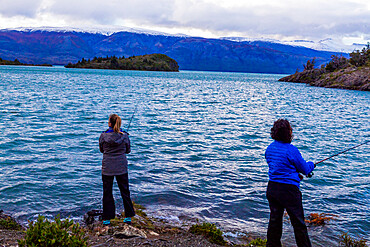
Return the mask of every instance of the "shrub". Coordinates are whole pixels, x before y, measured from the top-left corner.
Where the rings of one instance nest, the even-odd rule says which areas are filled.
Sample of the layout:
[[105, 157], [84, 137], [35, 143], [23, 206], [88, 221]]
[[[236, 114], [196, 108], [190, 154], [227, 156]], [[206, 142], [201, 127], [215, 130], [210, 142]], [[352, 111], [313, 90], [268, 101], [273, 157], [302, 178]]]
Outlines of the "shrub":
[[215, 224], [208, 223], [205, 223], [201, 224], [197, 224], [190, 227], [189, 231], [194, 234], [201, 235], [205, 236], [211, 243], [213, 243], [221, 245], [226, 245], [227, 242], [224, 239], [223, 234], [221, 230], [217, 228]]
[[71, 220], [67, 219], [61, 220], [58, 214], [54, 222], [49, 221], [43, 216], [39, 216], [36, 222], [31, 222], [27, 231], [24, 240], [18, 240], [19, 246], [41, 246], [39, 247], [48, 246], [87, 246], [87, 238], [83, 229], [81, 229], [78, 223], [76, 224]]
[[1, 218], [0, 221], [0, 229], [16, 230], [20, 230], [22, 229], [21, 225], [18, 224], [14, 219], [9, 216], [4, 217], [6, 218]]
[[343, 233], [340, 238], [340, 243], [339, 241], [340, 246], [349, 247], [364, 247], [368, 246], [366, 244], [367, 241], [366, 240], [362, 238], [358, 239], [354, 239], [354, 238], [348, 235], [348, 233]]
[[310, 225], [318, 226], [327, 224], [329, 221], [334, 220], [337, 218], [337, 215], [324, 213], [319, 213], [321, 214], [316, 213], [312, 213], [307, 217], [308, 218], [304, 221]]
[[247, 245], [251, 247], [255, 246], [258, 247], [262, 247], [266, 246], [267, 240], [265, 239], [258, 238], [253, 240]]

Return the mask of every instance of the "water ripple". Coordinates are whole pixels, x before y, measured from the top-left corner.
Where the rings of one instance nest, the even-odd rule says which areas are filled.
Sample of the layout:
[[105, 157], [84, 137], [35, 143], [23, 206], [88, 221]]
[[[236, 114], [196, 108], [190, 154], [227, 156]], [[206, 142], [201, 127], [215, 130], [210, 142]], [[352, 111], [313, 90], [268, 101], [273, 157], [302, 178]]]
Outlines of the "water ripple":
[[[125, 128], [137, 106], [137, 111], [130, 127], [132, 152], [129, 156], [130, 184], [134, 200], [147, 206], [149, 213], [175, 220], [192, 217], [217, 223], [226, 230], [262, 233], [266, 231], [269, 212], [265, 192], [268, 179], [264, 151], [271, 140], [269, 134], [272, 123], [278, 118], [287, 118], [292, 122], [295, 136], [294, 144], [301, 150], [304, 158], [317, 161], [370, 138], [369, 110], [369, 92], [361, 92], [310, 87], [300, 84], [277, 82], [279, 75], [200, 72], [184, 72], [176, 73], [94, 70], [70, 70], [59, 67], [50, 68], [1, 66], [0, 71], [0, 191], [1, 195], [0, 208], [12, 212], [21, 220], [33, 219], [39, 214], [78, 217], [88, 210], [101, 207], [101, 158], [98, 148], [98, 136], [106, 128], [109, 114], [115, 112], [122, 116]], [[338, 220], [320, 228], [309, 228], [315, 246], [335, 245], [341, 231], [368, 237], [369, 226], [369, 216], [370, 171], [368, 146], [364, 146], [320, 164], [312, 179], [305, 179], [301, 187], [306, 214], [314, 212], [339, 214]], [[292, 227], [284, 223], [284, 238], [288, 244], [294, 242]], [[117, 188], [114, 196], [121, 202]]]

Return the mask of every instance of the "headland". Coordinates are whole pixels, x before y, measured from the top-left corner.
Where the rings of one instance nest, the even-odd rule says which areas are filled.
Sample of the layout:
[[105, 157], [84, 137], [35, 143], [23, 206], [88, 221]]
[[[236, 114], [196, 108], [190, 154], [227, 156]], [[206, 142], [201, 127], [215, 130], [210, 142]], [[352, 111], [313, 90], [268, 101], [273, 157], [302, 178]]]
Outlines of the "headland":
[[133, 56], [127, 58], [123, 57], [110, 56], [112, 57], [95, 57], [91, 60], [82, 58], [82, 60], [74, 64], [70, 63], [64, 67], [68, 68], [75, 68], [98, 69], [102, 69], [125, 70], [133, 70], [156, 71], [165, 71], [178, 72], [179, 68], [178, 63], [173, 59], [163, 54], [149, 54], [151, 55]]

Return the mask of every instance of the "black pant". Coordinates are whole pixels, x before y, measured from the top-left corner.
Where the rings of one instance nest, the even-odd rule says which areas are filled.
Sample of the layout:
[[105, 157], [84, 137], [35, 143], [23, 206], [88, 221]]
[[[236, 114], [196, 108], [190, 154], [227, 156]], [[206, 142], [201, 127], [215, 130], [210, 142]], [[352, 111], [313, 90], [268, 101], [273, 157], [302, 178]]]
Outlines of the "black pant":
[[115, 218], [115, 204], [112, 191], [114, 177], [116, 177], [117, 183], [122, 196], [125, 213], [125, 217], [130, 217], [135, 216], [134, 208], [131, 200], [130, 195], [128, 179], [128, 173], [120, 175], [112, 176], [102, 175], [103, 187], [103, 217], [102, 215], [103, 220], [109, 220]]
[[285, 208], [289, 216], [294, 229], [295, 239], [298, 247], [310, 247], [311, 245], [304, 219], [304, 215], [302, 203], [302, 195], [297, 186], [289, 184], [280, 183], [269, 181], [266, 194], [269, 202], [270, 212], [270, 218], [268, 227], [267, 238], [267, 247], [282, 247], [280, 240], [282, 235], [283, 217], [284, 210]]

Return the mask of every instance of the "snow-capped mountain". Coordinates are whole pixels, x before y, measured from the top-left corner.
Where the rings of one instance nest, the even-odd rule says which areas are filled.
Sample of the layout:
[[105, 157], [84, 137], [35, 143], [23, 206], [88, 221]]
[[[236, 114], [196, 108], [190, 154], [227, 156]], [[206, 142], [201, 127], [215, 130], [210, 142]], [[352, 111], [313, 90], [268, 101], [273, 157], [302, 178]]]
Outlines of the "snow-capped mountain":
[[94, 27], [88, 26], [90, 27], [83, 27], [79, 28], [75, 27], [22, 27], [14, 28], [0, 29], [0, 31], [10, 31], [33, 32], [37, 31], [56, 32], [78, 32], [83, 33], [100, 34], [108, 36], [120, 32], [127, 32], [143, 34], [152, 35], [172, 36], [177, 37], [188, 37], [188, 35], [182, 34], [170, 34], [162, 32], [147, 29], [137, 28], [133, 28], [121, 26], [98, 27]]
[[90, 59], [95, 57], [116, 56], [125, 57], [157, 53], [165, 54], [177, 61], [181, 70], [225, 71], [238, 72], [277, 73], [293, 73], [298, 69], [302, 69], [307, 60], [315, 59], [317, 66], [328, 62], [333, 54], [337, 55], [341, 53], [314, 50], [297, 45], [291, 45], [287, 43], [270, 40], [259, 41], [250, 39], [246, 43], [241, 39], [230, 41], [230, 39], [211, 39], [181, 35], [172, 35], [164, 33], [122, 27], [109, 29], [93, 28], [88, 29], [76, 28], [24, 28], [0, 30], [0, 58], [7, 60], [17, 59], [22, 62], [38, 64], [45, 63], [59, 65], [65, 65], [70, 62], [74, 63], [83, 58]]
[[[237, 37], [220, 37], [220, 39], [232, 41], [237, 42], [258, 42], [258, 41], [275, 43], [308, 48], [320, 51], [327, 51], [336, 52], [349, 53], [355, 50], [362, 50], [366, 44], [362, 44], [354, 43], [351, 45], [344, 44], [341, 40], [337, 39], [329, 38], [315, 41], [309, 40], [281, 40], [266, 38], [259, 38]], [[90, 27], [80, 27], [82, 28], [71, 27], [23, 27], [8, 29], [4, 29], [0, 30], [1, 31], [7, 30], [24, 31], [32, 32], [35, 31], [60, 32], [83, 32], [87, 33], [107, 35], [108, 36], [120, 32], [128, 32], [141, 34], [154, 35], [168, 36], [179, 37], [192, 37], [184, 34], [170, 34], [162, 32], [147, 29], [137, 28], [132, 28], [120, 26], [98, 27]]]
[[256, 38], [232, 37], [222, 37], [222, 39], [227, 40], [238, 42], [254, 42], [259, 41], [275, 43], [308, 48], [320, 51], [328, 51], [345, 53], [349, 53], [355, 50], [362, 50], [366, 44], [362, 44], [354, 43], [352, 45], [348, 45], [344, 44], [341, 40], [337, 39], [337, 40], [330, 38], [325, 39], [316, 41], [306, 40], [299, 40], [283, 41], [274, 39], [262, 38]]

